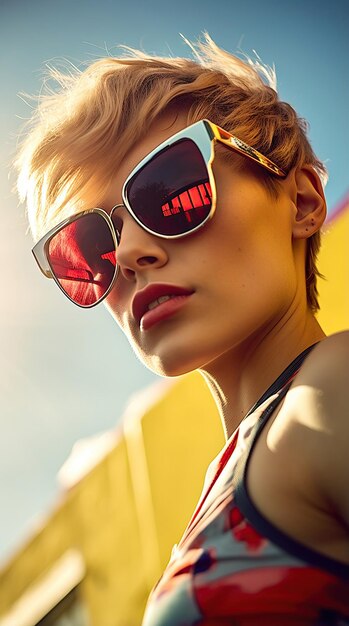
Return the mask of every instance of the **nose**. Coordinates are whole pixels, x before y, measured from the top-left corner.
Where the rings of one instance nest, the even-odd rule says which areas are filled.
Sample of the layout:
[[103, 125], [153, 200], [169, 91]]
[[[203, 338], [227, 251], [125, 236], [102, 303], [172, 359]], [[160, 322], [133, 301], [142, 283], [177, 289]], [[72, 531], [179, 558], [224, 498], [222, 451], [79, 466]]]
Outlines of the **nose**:
[[142, 228], [124, 208], [118, 210], [118, 217], [122, 222], [122, 231], [119, 238], [119, 244], [116, 253], [116, 259], [119, 266], [119, 270], [126, 280], [132, 281], [136, 280], [138, 274], [144, 273], [150, 268], [155, 269], [163, 267], [168, 262], [168, 255], [164, 245], [165, 240], [149, 233]]

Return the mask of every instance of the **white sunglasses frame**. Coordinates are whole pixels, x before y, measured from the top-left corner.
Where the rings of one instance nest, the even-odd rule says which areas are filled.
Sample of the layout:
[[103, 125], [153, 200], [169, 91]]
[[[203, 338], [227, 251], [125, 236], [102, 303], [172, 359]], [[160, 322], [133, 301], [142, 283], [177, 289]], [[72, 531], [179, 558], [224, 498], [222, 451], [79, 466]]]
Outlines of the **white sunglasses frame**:
[[[118, 275], [118, 267], [116, 263], [114, 275], [107, 291], [95, 303], [88, 305], [82, 305], [73, 300], [62, 287], [51, 266], [49, 259], [49, 244], [56, 234], [73, 222], [91, 213], [98, 214], [107, 222], [116, 250], [119, 242], [119, 235], [112, 221], [113, 212], [120, 207], [125, 207], [135, 221], [146, 231], [152, 235], [166, 239], [175, 239], [187, 236], [202, 228], [214, 215], [216, 208], [216, 187], [212, 167], [214, 156], [214, 146], [217, 141], [253, 161], [265, 169], [270, 173], [280, 178], [284, 178], [288, 175], [272, 161], [255, 149], [238, 138], [207, 119], [204, 119], [194, 123], [164, 141], [139, 162], [131, 172], [123, 184], [122, 193], [123, 203], [114, 205], [109, 215], [103, 208], [93, 208], [82, 211], [67, 218], [54, 227], [39, 240], [33, 248], [32, 252], [41, 271], [47, 278], [52, 278], [67, 298], [81, 308], [92, 308], [101, 302], [107, 297], [115, 283]], [[189, 231], [173, 235], [166, 235], [160, 234], [149, 228], [142, 223], [134, 212], [128, 200], [127, 193], [128, 188], [137, 174], [160, 152], [183, 139], [191, 139], [200, 150], [206, 165], [212, 193], [211, 207], [208, 215], [199, 225]]]

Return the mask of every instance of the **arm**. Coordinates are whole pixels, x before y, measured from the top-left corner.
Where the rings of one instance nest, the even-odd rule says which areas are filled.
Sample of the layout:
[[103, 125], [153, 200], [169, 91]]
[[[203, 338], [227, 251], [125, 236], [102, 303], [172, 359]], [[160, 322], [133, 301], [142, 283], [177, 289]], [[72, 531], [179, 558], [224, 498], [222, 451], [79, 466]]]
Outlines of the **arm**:
[[297, 377], [289, 399], [290, 404], [289, 408], [293, 414], [293, 419], [302, 426], [307, 457], [307, 466], [329, 512], [343, 523], [349, 532], [349, 330], [327, 338], [316, 347], [306, 361]]

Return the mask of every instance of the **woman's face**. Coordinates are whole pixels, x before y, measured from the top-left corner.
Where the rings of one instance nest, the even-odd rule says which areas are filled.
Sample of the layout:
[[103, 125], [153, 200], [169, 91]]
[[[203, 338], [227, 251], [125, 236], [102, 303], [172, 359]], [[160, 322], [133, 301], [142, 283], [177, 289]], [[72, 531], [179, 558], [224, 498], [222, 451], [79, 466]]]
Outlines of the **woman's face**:
[[[161, 239], [146, 232], [133, 220], [123, 206], [116, 211], [122, 225], [121, 239], [117, 254], [120, 271], [115, 285], [106, 301], [107, 307], [125, 333], [134, 349], [144, 363], [159, 374], [174, 376], [202, 367], [208, 368], [229, 351], [236, 351], [248, 342], [258, 342], [280, 322], [292, 305], [297, 289], [297, 274], [292, 245], [292, 219], [296, 210], [285, 183], [276, 201], [248, 169], [238, 169], [218, 156], [213, 165], [217, 189], [217, 207], [213, 218], [199, 231], [182, 239], [172, 240]], [[132, 148], [123, 162], [104, 201], [104, 207], [109, 210], [116, 204], [122, 202], [121, 191], [124, 180], [137, 163], [164, 140], [188, 125], [186, 113], [164, 115], [154, 123], [148, 135]], [[134, 297], [144, 289], [146, 304], [151, 304], [152, 311], [139, 319], [140, 311], [144, 311], [144, 301], [139, 309], [134, 306]], [[158, 293], [171, 296], [171, 287], [186, 295], [153, 305]]]

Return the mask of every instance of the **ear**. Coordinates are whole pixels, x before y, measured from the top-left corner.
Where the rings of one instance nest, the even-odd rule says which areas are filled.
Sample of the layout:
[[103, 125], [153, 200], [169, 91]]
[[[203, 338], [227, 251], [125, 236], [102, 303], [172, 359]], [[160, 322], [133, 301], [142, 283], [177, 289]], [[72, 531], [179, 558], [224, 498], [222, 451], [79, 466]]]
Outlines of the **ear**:
[[305, 239], [311, 236], [321, 228], [326, 216], [326, 202], [323, 189], [322, 184], [318, 175], [311, 165], [304, 165], [296, 170], [294, 174], [294, 179], [296, 187], [296, 213], [295, 220], [293, 224], [293, 236], [298, 239]]

